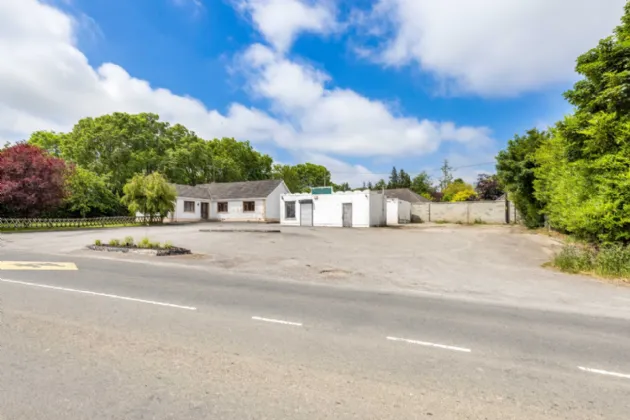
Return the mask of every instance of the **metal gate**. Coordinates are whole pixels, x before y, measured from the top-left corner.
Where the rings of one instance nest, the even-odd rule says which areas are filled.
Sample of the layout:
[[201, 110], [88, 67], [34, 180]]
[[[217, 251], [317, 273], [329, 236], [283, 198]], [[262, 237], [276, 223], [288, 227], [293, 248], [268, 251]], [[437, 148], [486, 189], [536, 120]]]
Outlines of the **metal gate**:
[[342, 217], [342, 223], [343, 227], [352, 227], [352, 203], [345, 203], [343, 204]]
[[313, 226], [313, 202], [310, 200], [306, 201], [300, 201], [300, 226]]

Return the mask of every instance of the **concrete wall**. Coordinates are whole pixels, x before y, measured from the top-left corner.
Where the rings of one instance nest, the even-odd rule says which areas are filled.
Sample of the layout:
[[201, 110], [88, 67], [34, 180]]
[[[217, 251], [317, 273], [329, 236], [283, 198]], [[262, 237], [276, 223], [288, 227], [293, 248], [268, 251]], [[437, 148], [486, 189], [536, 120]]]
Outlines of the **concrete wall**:
[[265, 216], [267, 221], [271, 221], [276, 222], [280, 221], [280, 198], [282, 194], [285, 194], [290, 192], [284, 183], [285, 182], [281, 182], [267, 198], [265, 203], [266, 207], [266, 211]]
[[377, 226], [386, 226], [387, 204], [386, 198], [382, 192], [372, 191], [374, 192], [370, 192], [370, 226], [376, 227]]
[[[480, 201], [478, 202], [434, 203], [414, 203], [412, 207], [412, 215], [415, 220], [420, 219], [425, 222], [473, 223], [477, 222], [493, 224], [506, 224], [506, 201]], [[514, 224], [514, 219], [509, 221]]]
[[[282, 225], [293, 226], [300, 226], [300, 200], [313, 200], [313, 225], [324, 227], [342, 227], [342, 215], [344, 203], [352, 203], [353, 213], [352, 217], [353, 227], [365, 227], [383, 225], [385, 214], [383, 195], [368, 191], [358, 191], [354, 192], [341, 192], [330, 194], [313, 195], [309, 193], [301, 194], [282, 194], [280, 204], [280, 221]], [[296, 217], [292, 219], [287, 219], [285, 213], [285, 202], [295, 202]]]
[[[265, 199], [240, 199], [236, 200], [213, 200], [211, 204], [210, 213], [210, 219], [221, 221], [245, 221], [258, 222], [265, 221]], [[243, 201], [255, 201], [255, 212], [243, 212]], [[218, 202], [228, 202], [228, 211], [219, 213], [218, 210]]]
[[[201, 220], [201, 202], [210, 203], [210, 200], [205, 199], [193, 198], [178, 197], [176, 201], [175, 211], [172, 215], [170, 212], [165, 221], [174, 222], [197, 221]], [[184, 212], [184, 201], [191, 201], [195, 203], [194, 212]]]

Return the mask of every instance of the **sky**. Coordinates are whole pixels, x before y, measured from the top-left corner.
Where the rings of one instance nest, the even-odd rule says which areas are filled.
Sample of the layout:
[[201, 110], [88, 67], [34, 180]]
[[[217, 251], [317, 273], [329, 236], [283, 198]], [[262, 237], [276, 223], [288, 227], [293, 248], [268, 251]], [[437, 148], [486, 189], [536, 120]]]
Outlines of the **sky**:
[[181, 123], [207, 139], [229, 137], [248, 141], [280, 163], [293, 164], [307, 161], [327, 166], [335, 183], [348, 182], [353, 186], [387, 177], [393, 165], [414, 175], [424, 169], [437, 179], [443, 159], [448, 159], [457, 176], [472, 181], [478, 173], [494, 171], [493, 159], [511, 137], [533, 127], [546, 128], [572, 110], [561, 95], [579, 78], [574, 71], [576, 57], [610, 34], [622, 17], [624, 0], [163, 0], [0, 0], [0, 143], [24, 140], [35, 130], [69, 131], [80, 118], [116, 112], [154, 112], [170, 123]]

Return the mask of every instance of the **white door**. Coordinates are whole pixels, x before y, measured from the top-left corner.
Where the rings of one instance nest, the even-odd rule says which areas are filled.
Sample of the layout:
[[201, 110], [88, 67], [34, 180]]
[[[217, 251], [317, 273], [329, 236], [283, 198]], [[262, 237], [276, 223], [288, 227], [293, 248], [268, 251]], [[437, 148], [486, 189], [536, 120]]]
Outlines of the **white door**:
[[312, 201], [310, 202], [300, 202], [300, 226], [313, 226], [313, 205]]

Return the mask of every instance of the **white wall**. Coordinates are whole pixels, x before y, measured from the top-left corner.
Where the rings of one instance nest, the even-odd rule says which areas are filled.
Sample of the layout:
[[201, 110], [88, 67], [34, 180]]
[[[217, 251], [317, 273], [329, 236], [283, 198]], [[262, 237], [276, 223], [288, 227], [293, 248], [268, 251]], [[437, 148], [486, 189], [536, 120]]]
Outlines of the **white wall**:
[[[203, 202], [210, 203], [210, 200], [204, 199], [194, 198], [190, 198], [178, 197], [176, 201], [176, 205], [174, 214], [168, 214], [166, 221], [171, 221], [175, 222], [182, 221], [196, 221], [201, 220], [201, 203]], [[191, 201], [195, 203], [194, 212], [184, 212], [184, 201]]]
[[398, 205], [398, 219], [399, 223], [410, 223], [411, 219], [411, 203], [407, 201], [401, 200], [399, 200]]
[[[340, 192], [332, 194], [323, 194], [319, 195], [305, 194], [282, 194], [280, 204], [281, 225], [295, 226], [300, 225], [300, 200], [313, 200], [313, 225], [325, 227], [342, 227], [343, 221], [343, 203], [352, 203], [353, 214], [352, 215], [353, 227], [368, 227], [372, 225], [378, 226], [384, 224], [384, 202], [382, 194], [378, 194], [368, 191], [356, 191], [352, 192]], [[285, 203], [289, 201], [295, 201], [296, 205], [296, 217], [293, 219], [287, 219], [285, 213]], [[371, 210], [375, 208], [374, 217], [371, 217]]]
[[267, 221], [272, 221], [276, 222], [280, 221], [280, 206], [281, 208], [280, 198], [282, 194], [286, 194], [290, 192], [283, 181], [272, 192], [266, 199], [266, 214], [265, 214]]
[[388, 198], [387, 201], [386, 222], [388, 226], [393, 226], [399, 224], [399, 217], [398, 213], [399, 201], [397, 198]]
[[370, 199], [370, 226], [386, 226], [387, 209], [387, 205], [386, 198], [382, 192], [371, 192]]
[[[257, 222], [265, 220], [265, 199], [257, 199], [253, 200], [247, 199], [239, 199], [237, 200], [214, 200], [211, 202], [210, 215], [211, 220], [228, 221], [255, 221]], [[255, 212], [243, 212], [243, 201], [255, 201]], [[228, 202], [228, 211], [220, 213], [217, 211], [219, 202]]]

